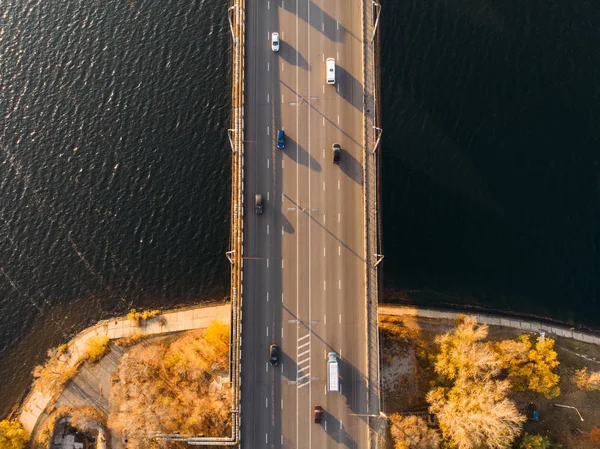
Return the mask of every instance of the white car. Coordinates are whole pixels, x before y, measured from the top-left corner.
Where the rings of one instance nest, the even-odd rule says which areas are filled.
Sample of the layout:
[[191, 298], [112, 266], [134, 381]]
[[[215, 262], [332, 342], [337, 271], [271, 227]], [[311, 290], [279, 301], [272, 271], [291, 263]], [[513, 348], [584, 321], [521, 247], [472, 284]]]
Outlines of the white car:
[[277, 52], [279, 51], [280, 42], [279, 39], [279, 33], [277, 32], [273, 32], [271, 36], [272, 50], [272, 51]]

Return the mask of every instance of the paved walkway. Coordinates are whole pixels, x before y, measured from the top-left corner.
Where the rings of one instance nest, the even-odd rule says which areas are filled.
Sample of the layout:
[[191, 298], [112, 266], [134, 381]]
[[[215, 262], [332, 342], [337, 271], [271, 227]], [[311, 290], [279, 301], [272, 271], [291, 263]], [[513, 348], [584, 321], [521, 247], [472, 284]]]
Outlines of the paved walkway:
[[553, 335], [569, 338], [579, 341], [596, 344], [600, 345], [600, 336], [588, 333], [577, 331], [572, 328], [529, 320], [482, 314], [475, 314], [468, 311], [458, 311], [454, 312], [420, 308], [407, 306], [385, 305], [380, 305], [379, 310], [379, 315], [394, 315], [396, 316], [407, 315], [430, 318], [450, 319], [451, 320], [455, 319], [457, 315], [462, 314], [475, 315], [479, 323], [484, 323], [490, 325], [509, 327], [518, 329], [529, 332], [534, 331], [544, 331], [548, 336]]
[[[165, 312], [160, 315], [161, 320], [150, 320], [148, 324], [140, 326], [137, 322], [131, 321], [125, 317], [101, 321], [95, 325], [82, 331], [68, 343], [69, 348], [68, 355], [64, 359], [64, 363], [68, 366], [74, 366], [86, 353], [88, 341], [97, 336], [107, 336], [111, 339], [115, 339], [132, 336], [139, 333], [143, 335], [155, 335], [189, 330], [207, 328], [213, 321], [218, 320], [229, 324], [231, 315], [231, 308], [229, 304], [215, 306], [188, 308], [169, 312]], [[32, 432], [39, 418], [53, 398], [52, 393], [41, 391], [35, 384], [25, 400], [20, 412], [19, 420], [28, 432]]]

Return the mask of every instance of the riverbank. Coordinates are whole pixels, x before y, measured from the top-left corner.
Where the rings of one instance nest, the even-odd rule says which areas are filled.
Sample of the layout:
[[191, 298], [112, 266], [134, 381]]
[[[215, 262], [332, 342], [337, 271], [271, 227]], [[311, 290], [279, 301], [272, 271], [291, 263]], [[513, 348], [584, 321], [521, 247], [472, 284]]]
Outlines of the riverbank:
[[[122, 317], [101, 321], [78, 334], [66, 344], [65, 353], [59, 360], [69, 369], [79, 364], [88, 354], [88, 346], [91, 340], [100, 337], [106, 337], [111, 340], [137, 336], [145, 337], [189, 330], [206, 328], [211, 322], [218, 320], [226, 323], [230, 323], [231, 309], [229, 303], [215, 306], [197, 307], [162, 312], [157, 318], [145, 321], [137, 321]], [[18, 419], [28, 433], [33, 433], [39, 423], [40, 417], [52, 401], [57, 399], [56, 395], [40, 387], [39, 382], [34, 382], [30, 391], [25, 398], [18, 412]], [[107, 386], [97, 385], [99, 401], [102, 396], [102, 390], [109, 391], [109, 386], [107, 382]]]

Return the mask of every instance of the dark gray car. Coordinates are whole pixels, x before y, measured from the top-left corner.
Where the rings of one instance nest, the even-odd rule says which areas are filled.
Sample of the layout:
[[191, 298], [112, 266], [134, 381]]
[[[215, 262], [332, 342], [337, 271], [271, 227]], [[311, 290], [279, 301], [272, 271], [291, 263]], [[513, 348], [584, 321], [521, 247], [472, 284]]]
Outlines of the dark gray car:
[[255, 211], [257, 215], [261, 215], [263, 212], [263, 206], [262, 195], [260, 194], [256, 194], [255, 197]]
[[334, 164], [338, 164], [340, 163], [341, 155], [341, 148], [340, 144], [336, 143], [335, 142], [332, 146], [332, 152], [333, 162]]

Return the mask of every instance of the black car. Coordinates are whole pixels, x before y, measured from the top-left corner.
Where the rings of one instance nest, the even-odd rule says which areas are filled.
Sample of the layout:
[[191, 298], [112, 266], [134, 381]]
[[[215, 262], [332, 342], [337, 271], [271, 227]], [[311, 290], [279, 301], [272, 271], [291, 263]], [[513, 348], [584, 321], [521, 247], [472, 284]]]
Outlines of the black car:
[[260, 194], [256, 194], [255, 197], [255, 211], [257, 215], [261, 215], [263, 212], [263, 206], [262, 195]]
[[273, 367], [274, 366], [278, 365], [279, 359], [278, 361], [279, 356], [279, 352], [278, 347], [276, 344], [271, 344], [269, 353], [270, 359], [270, 363]]
[[340, 144], [336, 143], [335, 142], [332, 146], [333, 163], [335, 164], [339, 164], [340, 163], [341, 155], [341, 148]]

